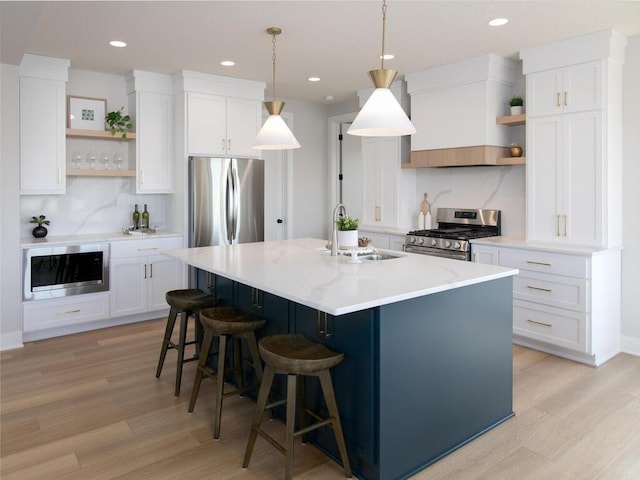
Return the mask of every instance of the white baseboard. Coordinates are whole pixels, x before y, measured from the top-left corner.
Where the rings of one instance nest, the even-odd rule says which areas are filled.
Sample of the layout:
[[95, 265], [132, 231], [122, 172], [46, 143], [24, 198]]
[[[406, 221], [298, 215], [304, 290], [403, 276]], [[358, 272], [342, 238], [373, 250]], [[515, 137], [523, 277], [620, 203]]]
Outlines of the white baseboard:
[[624, 336], [624, 334], [621, 338], [621, 350], [625, 353], [632, 354], [630, 355], [640, 356], [640, 338], [636, 337]]
[[15, 349], [23, 347], [23, 335], [22, 331], [15, 331], [17, 332], [4, 333], [0, 333], [0, 351]]

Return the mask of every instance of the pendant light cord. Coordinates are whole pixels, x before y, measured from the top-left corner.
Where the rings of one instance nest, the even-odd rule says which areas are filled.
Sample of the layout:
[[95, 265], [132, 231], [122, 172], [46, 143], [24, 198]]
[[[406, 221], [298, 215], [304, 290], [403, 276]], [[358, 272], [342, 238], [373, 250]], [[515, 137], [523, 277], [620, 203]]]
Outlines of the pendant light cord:
[[385, 41], [386, 19], [386, 15], [387, 9], [386, 0], [383, 0], [382, 13], [382, 42], [381, 65], [381, 69], [384, 69], [384, 65], [385, 45]]
[[275, 32], [272, 36], [273, 51], [272, 56], [272, 100], [275, 101], [276, 85], [276, 34]]

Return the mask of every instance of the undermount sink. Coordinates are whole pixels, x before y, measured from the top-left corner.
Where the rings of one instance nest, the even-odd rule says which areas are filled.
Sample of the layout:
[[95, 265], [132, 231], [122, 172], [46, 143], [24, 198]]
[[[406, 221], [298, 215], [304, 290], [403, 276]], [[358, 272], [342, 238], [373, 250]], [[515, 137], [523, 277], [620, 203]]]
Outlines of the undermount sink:
[[379, 261], [391, 259], [400, 258], [404, 256], [402, 255], [394, 255], [386, 253], [371, 253], [373, 254], [360, 255], [359, 254], [358, 259], [368, 261]]

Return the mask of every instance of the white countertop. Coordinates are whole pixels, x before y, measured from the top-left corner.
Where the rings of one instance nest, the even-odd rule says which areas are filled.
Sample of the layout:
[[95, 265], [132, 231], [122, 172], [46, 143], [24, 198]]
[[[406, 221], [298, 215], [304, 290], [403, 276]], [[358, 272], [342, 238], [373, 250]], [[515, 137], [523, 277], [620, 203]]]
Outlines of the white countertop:
[[304, 238], [291, 240], [252, 243], [229, 246], [205, 247], [164, 251], [163, 254], [180, 259], [185, 263], [264, 291], [333, 315], [339, 315], [514, 275], [518, 273], [516, 269], [400, 252], [389, 252], [404, 257], [373, 262], [349, 263], [350, 257], [342, 255], [332, 257], [325, 248], [326, 240]]
[[53, 236], [49, 235], [44, 238], [21, 238], [21, 248], [39, 246], [48, 246], [92, 243], [109, 242], [125, 240], [147, 239], [175, 237], [182, 237], [182, 234], [168, 231], [159, 231], [155, 233], [146, 235], [131, 235], [118, 232], [84, 235]]
[[573, 245], [526, 241], [525, 239], [499, 236], [497, 237], [488, 237], [471, 240], [472, 244], [484, 245], [497, 247], [501, 247], [525, 249], [575, 255], [592, 256], [607, 252], [613, 249]]

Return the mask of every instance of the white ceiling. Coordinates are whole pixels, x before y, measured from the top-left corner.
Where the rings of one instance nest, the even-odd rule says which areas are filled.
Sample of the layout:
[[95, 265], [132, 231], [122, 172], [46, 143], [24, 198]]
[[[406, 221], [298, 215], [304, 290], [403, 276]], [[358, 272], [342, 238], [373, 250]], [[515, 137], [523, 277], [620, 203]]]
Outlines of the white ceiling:
[[[370, 87], [367, 71], [380, 67], [382, 24], [381, 1], [241, 1], [7, 2], [0, 2], [0, 41], [2, 63], [18, 64], [24, 52], [70, 59], [72, 67], [123, 75], [133, 69], [171, 74], [183, 69], [268, 82], [267, 98], [271, 96], [271, 38], [265, 31], [267, 27], [278, 26], [284, 31], [277, 39], [277, 97], [319, 102], [327, 95], [335, 96], [335, 102], [354, 98], [356, 90]], [[491, 52], [516, 59], [520, 50], [612, 27], [627, 36], [640, 35], [640, 1], [582, 0], [442, 1], [388, 0], [386, 52], [395, 54], [396, 59], [385, 62], [385, 67], [396, 69], [402, 74]], [[504, 27], [489, 27], [486, 22], [495, 17], [507, 17], [511, 21]], [[129, 46], [124, 49], [109, 47], [108, 42], [114, 39], [125, 40]], [[236, 67], [222, 67], [219, 62], [226, 59], [235, 60]], [[322, 77], [319, 83], [307, 82], [309, 75]]]

